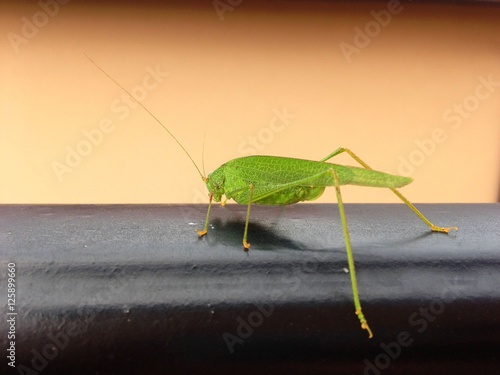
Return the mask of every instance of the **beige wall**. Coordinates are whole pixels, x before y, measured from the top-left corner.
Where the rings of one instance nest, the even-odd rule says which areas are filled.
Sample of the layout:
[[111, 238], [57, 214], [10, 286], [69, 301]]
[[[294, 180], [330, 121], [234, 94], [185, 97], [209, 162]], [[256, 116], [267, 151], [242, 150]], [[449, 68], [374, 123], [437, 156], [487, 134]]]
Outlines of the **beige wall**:
[[[126, 113], [122, 104], [112, 108], [112, 103], [121, 100], [122, 91], [85, 58], [84, 51], [124, 86], [145, 97], [143, 103], [175, 134], [199, 165], [205, 136], [205, 166], [208, 173], [226, 161], [252, 152], [258, 145], [260, 153], [318, 160], [340, 146], [350, 147], [375, 168], [392, 173], [410, 174], [416, 181], [403, 190], [413, 202], [493, 202], [498, 198], [500, 175], [500, 8], [466, 6], [406, 4], [394, 7], [389, 21], [387, 10], [377, 24], [372, 12], [387, 9], [387, 3], [279, 2], [258, 5], [246, 1], [221, 15], [209, 0], [187, 8], [182, 2], [168, 6], [91, 6], [89, 2], [74, 1], [44, 10], [35, 2], [31, 5], [1, 6], [0, 117], [0, 203], [144, 203], [203, 202], [207, 191], [184, 153], [155, 121], [139, 107]], [[347, 186], [344, 190], [345, 202], [397, 202], [389, 191]], [[156, 82], [148, 69], [170, 73]], [[360, 29], [372, 34], [368, 41], [356, 36]], [[319, 201], [332, 202], [336, 198], [331, 190]], [[338, 163], [354, 164], [345, 157], [338, 157]], [[92, 145], [85, 134], [93, 134], [96, 145]], [[277, 114], [286, 110], [289, 116], [281, 120]], [[84, 154], [76, 159], [72, 152]]]

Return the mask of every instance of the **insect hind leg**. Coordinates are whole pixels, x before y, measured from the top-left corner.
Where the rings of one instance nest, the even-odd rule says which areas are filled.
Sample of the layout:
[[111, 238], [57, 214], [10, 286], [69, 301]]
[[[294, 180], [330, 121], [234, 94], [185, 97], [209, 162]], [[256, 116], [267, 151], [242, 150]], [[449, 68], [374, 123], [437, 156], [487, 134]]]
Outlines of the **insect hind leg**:
[[328, 172], [333, 175], [338, 204], [338, 207], [343, 229], [347, 256], [352, 289], [355, 308], [355, 312], [361, 324], [361, 328], [367, 330], [370, 339], [374, 336], [362, 311], [358, 290], [354, 262], [351, 245], [349, 232], [342, 199], [339, 179], [336, 172], [332, 169]]
[[[416, 214], [431, 230], [435, 232], [448, 233], [452, 230], [456, 231], [459, 227], [440, 227], [435, 225], [426, 218], [412, 203], [395, 188], [388, 188]], [[373, 170], [372, 168], [349, 149], [341, 147], [336, 150], [321, 160], [322, 163], [340, 154], [345, 152], [355, 160], [362, 166], [366, 169]]]

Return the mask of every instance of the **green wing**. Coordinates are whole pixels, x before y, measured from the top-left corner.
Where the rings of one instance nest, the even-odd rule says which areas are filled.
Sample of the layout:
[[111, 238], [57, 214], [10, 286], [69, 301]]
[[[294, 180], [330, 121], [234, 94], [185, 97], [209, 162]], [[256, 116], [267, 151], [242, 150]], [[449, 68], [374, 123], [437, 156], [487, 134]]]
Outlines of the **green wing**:
[[[323, 192], [326, 186], [330, 186], [334, 184], [332, 175], [328, 172], [332, 165], [325, 163], [299, 159], [267, 156], [251, 156], [232, 160], [225, 164], [225, 187], [226, 197], [234, 199], [237, 203], [247, 204], [250, 197], [250, 184], [254, 187], [252, 202], [257, 204], [270, 205], [286, 205], [318, 198]], [[347, 167], [335, 166], [339, 179], [341, 174], [343, 183], [348, 183], [352, 174]]]
[[270, 156], [250, 156], [231, 160], [224, 165], [225, 175], [225, 194], [228, 199], [232, 199], [241, 204], [247, 204], [250, 197], [250, 185], [254, 187], [252, 202], [257, 204], [272, 205], [285, 205], [318, 198], [324, 191], [325, 187], [335, 185], [331, 169], [335, 170], [341, 185], [351, 184], [364, 186], [385, 187], [400, 187], [412, 182], [410, 178], [391, 175], [382, 172], [322, 162], [291, 158]]

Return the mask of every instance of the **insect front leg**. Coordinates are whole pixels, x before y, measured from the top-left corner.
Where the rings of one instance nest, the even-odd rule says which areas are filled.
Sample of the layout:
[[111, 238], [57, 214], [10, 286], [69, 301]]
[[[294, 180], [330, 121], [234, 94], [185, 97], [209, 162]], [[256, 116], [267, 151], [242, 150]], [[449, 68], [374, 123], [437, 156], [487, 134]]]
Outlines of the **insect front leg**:
[[329, 172], [333, 175], [335, 183], [335, 188], [337, 197], [339, 212], [342, 224], [345, 241], [349, 270], [351, 281], [354, 302], [355, 308], [355, 312], [361, 324], [361, 328], [368, 331], [369, 338], [373, 337], [372, 332], [364, 315], [363, 315], [358, 291], [356, 274], [355, 273], [355, 268], [351, 245], [349, 232], [342, 199], [339, 179], [336, 172], [331, 168]]
[[202, 237], [207, 234], [209, 222], [209, 218], [212, 204], [213, 196], [213, 191], [210, 195], [208, 208], [207, 211], [204, 227], [204, 229], [200, 231], [201, 230], [197, 230], [199, 237]]
[[[440, 227], [435, 225], [428, 220], [414, 205], [395, 188], [389, 188], [392, 192], [410, 208], [432, 231], [436, 232], [447, 233], [452, 230], [456, 231], [459, 227]], [[350, 156], [366, 169], [371, 170], [373, 169], [362, 160], [348, 148], [339, 148], [321, 160], [323, 162], [324, 162], [344, 152], [348, 153]]]

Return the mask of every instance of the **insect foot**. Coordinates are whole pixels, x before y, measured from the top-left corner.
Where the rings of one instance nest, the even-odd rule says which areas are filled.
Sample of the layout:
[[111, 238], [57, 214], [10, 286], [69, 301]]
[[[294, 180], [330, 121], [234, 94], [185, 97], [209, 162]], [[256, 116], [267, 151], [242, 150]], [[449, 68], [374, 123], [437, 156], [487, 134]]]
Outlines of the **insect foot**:
[[207, 234], [207, 229], [203, 229], [205, 230], [197, 230], [197, 233], [200, 238]]
[[245, 240], [243, 240], [244, 251], [247, 252], [248, 252], [249, 249], [251, 245]]
[[367, 321], [362, 312], [361, 309], [359, 309], [355, 311], [355, 313], [358, 317], [361, 323], [361, 328], [367, 330], [369, 335], [370, 340], [373, 336], [373, 334], [367, 322]]
[[444, 228], [442, 227], [432, 226], [431, 229], [433, 232], [448, 233], [452, 230], [454, 231], [458, 231], [458, 227], [450, 227]]

